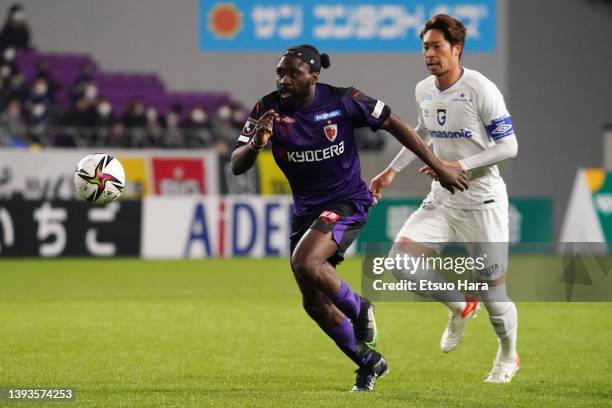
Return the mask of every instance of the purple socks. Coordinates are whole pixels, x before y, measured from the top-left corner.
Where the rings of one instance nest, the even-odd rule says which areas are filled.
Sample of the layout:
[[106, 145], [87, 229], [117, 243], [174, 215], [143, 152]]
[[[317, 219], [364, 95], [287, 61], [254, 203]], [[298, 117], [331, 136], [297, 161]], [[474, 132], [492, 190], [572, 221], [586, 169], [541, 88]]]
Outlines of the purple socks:
[[366, 366], [372, 357], [372, 353], [369, 353], [365, 356], [358, 356], [356, 352], [356, 340], [352, 325], [348, 319], [344, 319], [342, 323], [326, 331], [327, 335], [334, 340], [338, 347], [352, 360], [360, 367]]
[[346, 316], [351, 320], [355, 320], [359, 313], [361, 304], [361, 300], [360, 296], [355, 293], [344, 281], [341, 281], [341, 286], [338, 292], [334, 295], [330, 297], [333, 304]]

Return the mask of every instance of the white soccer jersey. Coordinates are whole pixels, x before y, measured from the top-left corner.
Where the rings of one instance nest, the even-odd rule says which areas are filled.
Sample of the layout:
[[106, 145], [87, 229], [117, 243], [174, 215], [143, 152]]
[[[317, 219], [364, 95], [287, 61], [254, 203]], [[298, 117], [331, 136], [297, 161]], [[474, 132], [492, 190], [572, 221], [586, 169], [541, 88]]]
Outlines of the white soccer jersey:
[[[501, 93], [494, 83], [475, 70], [464, 68], [463, 75], [450, 87], [442, 91], [435, 86], [435, 76], [430, 76], [416, 85], [415, 94], [419, 110], [417, 131], [427, 144], [432, 143], [434, 151], [440, 159], [448, 161], [458, 161], [478, 154], [495, 145], [495, 141], [514, 134], [510, 116]], [[496, 164], [469, 171], [470, 184], [469, 189], [462, 192], [456, 191], [453, 196], [436, 181], [432, 182], [432, 190], [428, 198], [433, 198], [452, 208], [473, 209], [487, 207], [487, 204], [507, 200], [506, 187]]]

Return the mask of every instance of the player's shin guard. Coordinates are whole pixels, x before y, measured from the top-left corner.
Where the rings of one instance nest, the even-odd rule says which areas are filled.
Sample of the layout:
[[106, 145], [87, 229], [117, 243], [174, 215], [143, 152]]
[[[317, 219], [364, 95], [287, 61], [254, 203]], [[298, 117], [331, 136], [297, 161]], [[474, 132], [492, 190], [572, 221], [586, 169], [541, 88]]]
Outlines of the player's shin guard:
[[345, 318], [342, 323], [330, 329], [326, 330], [326, 334], [331, 338], [344, 353], [360, 367], [365, 367], [371, 359], [372, 353], [370, 352], [365, 355], [359, 355], [357, 352], [357, 342], [353, 328], [348, 318]]
[[415, 262], [407, 262], [408, 265], [418, 265], [414, 268], [400, 269], [394, 268], [392, 272], [398, 281], [405, 280], [415, 282], [417, 290], [414, 292], [425, 298], [433, 298], [447, 306], [451, 312], [456, 314], [460, 313], [465, 309], [466, 303], [464, 294], [456, 290], [433, 290], [421, 289], [430, 283], [438, 287], [444, 287], [447, 283], [445, 279], [434, 269], [427, 268], [423, 263], [424, 258], [418, 259], [418, 257], [409, 254], [401, 249], [407, 244], [401, 243], [394, 245], [388, 256], [395, 259], [399, 255], [402, 259], [406, 256], [413, 257]]
[[499, 348], [496, 360], [509, 361], [514, 361], [517, 357], [516, 346], [517, 340], [518, 318], [517, 310], [515, 305], [507, 296], [505, 283], [495, 287], [491, 287], [486, 291], [482, 291], [481, 298], [489, 314], [490, 321], [498, 338], [499, 344]]

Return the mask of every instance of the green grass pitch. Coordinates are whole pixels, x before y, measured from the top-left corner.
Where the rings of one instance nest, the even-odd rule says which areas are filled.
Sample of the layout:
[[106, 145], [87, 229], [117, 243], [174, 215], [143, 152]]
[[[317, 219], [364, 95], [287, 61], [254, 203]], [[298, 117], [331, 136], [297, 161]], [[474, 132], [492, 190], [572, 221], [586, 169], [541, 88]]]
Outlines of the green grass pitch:
[[[609, 406], [612, 396], [610, 363], [612, 358], [612, 303], [519, 303], [519, 350], [523, 367], [510, 385], [483, 384], [482, 379], [490, 367], [497, 345], [485, 311], [469, 324], [463, 345], [448, 356], [438, 350], [438, 342], [447, 320], [443, 306], [432, 303], [377, 303], [377, 314], [380, 333], [379, 350], [389, 359], [391, 374], [380, 380], [374, 393], [357, 395], [347, 392], [354, 382], [353, 365], [302, 311], [301, 300], [285, 259], [249, 260], [147, 261], [132, 259], [104, 260], [73, 259], [69, 260], [0, 260], [0, 387], [75, 387], [78, 401], [52, 406], [105, 407], [191, 407], [264, 406], [379, 407], [396, 406], [495, 407]], [[340, 273], [353, 287], [359, 288], [359, 259], [353, 259], [340, 266]], [[521, 262], [534, 261], [526, 257], [513, 257], [510, 265], [520, 269]], [[42, 407], [44, 403], [11, 404], [6, 405]]]

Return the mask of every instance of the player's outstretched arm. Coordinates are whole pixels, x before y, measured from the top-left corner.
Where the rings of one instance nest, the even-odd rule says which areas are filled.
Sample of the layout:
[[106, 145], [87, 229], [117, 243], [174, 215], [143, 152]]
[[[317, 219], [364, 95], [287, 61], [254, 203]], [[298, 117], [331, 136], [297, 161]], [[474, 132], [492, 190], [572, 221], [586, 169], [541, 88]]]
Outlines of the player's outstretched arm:
[[435, 155], [422, 140], [415, 131], [402, 122], [398, 116], [392, 113], [382, 126], [382, 128], [392, 134], [400, 143], [413, 152], [431, 168], [438, 176], [439, 183], [453, 194], [455, 188], [462, 191], [468, 188], [468, 180], [466, 172], [459, 168], [448, 166], [438, 159]]
[[244, 173], [250, 169], [254, 164], [259, 152], [266, 146], [269, 140], [272, 135], [273, 121], [277, 114], [272, 110], [268, 110], [257, 122], [256, 129], [256, 133], [250, 142], [239, 147], [234, 150], [231, 157], [231, 165], [234, 175], [239, 175]]
[[391, 184], [394, 178], [397, 173], [390, 167], [388, 167], [372, 179], [370, 182], [369, 188], [377, 202], [382, 196], [382, 190], [387, 187]]

